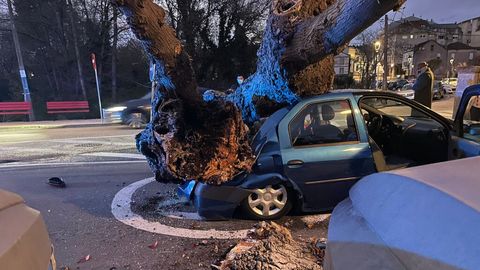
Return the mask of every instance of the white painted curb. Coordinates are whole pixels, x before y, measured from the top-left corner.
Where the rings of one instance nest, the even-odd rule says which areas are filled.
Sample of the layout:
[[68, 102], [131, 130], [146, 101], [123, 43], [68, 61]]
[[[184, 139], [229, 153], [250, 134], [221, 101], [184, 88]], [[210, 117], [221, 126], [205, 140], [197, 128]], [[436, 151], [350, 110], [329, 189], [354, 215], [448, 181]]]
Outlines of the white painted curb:
[[132, 196], [136, 190], [146, 185], [155, 181], [153, 178], [149, 178], [134, 183], [124, 188], [117, 193], [114, 198], [111, 205], [112, 213], [116, 219], [125, 224], [134, 228], [153, 233], [185, 238], [198, 239], [240, 239], [246, 237], [248, 230], [225, 231], [213, 230], [198, 230], [182, 228], [178, 228], [165, 225], [158, 222], [151, 222], [132, 212], [131, 208]]

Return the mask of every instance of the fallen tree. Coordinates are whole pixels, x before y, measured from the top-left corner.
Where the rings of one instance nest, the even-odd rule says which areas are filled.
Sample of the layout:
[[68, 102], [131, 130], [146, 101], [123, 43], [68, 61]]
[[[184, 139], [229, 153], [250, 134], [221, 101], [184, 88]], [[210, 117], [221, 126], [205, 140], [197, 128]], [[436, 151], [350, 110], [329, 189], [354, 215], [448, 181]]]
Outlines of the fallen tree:
[[152, 108], [153, 118], [146, 130], [137, 136], [137, 147], [146, 157], [158, 181], [177, 183], [191, 179], [213, 184], [220, 184], [230, 180], [238, 173], [250, 170], [255, 159], [249, 144], [249, 127], [261, 116], [266, 116], [280, 105], [293, 104], [303, 97], [321, 94], [331, 89], [334, 77], [333, 56], [344, 48], [345, 44], [387, 12], [400, 6], [406, 0], [273, 0], [271, 13], [267, 22], [262, 44], [258, 54], [257, 71], [230, 96], [213, 95], [205, 99], [197, 92], [197, 85], [189, 56], [176, 36], [174, 31], [166, 22], [164, 9], [149, 0], [111, 0], [122, 11], [135, 34], [158, 67], [156, 78], [158, 83]]

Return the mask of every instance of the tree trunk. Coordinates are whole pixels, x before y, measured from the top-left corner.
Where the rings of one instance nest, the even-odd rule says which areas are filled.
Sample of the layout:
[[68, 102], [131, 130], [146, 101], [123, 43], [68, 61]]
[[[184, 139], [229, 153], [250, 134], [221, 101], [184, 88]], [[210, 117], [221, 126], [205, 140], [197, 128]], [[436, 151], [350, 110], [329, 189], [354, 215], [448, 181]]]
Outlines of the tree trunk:
[[231, 95], [225, 98], [214, 98], [208, 103], [203, 101], [196, 89], [197, 85], [190, 58], [175, 35], [175, 31], [165, 22], [165, 11], [151, 0], [111, 0], [120, 8], [136, 35], [142, 42], [159, 69], [156, 75], [159, 84], [153, 105], [154, 115], [151, 123], [144, 132], [137, 136], [137, 144], [140, 151], [146, 155], [149, 163], [159, 181], [179, 182], [192, 179], [213, 184], [220, 184], [230, 180], [241, 171], [250, 171], [254, 158], [248, 140], [248, 130], [241, 119], [250, 124], [259, 119], [256, 102], [276, 108], [280, 104], [293, 104], [305, 96], [321, 94], [331, 89], [334, 75], [333, 68], [333, 55], [342, 50], [350, 40], [387, 12], [402, 4], [406, 0], [273, 0], [273, 11], [268, 20], [262, 44], [258, 54], [257, 71]]
[[117, 56], [118, 34], [118, 13], [117, 9], [114, 8], [113, 13], [113, 32], [112, 53], [112, 57], [111, 76], [112, 96], [112, 100], [113, 102], [117, 102]]
[[70, 22], [72, 30], [73, 40], [74, 46], [77, 65], [77, 67], [79, 79], [81, 89], [84, 100], [87, 100], [86, 88], [85, 85], [83, 73], [83, 67], [82, 65], [80, 53], [78, 41], [78, 37], [73, 16], [74, 9], [71, 0], [68, 0], [68, 4], [69, 10], [68, 10]]
[[222, 100], [205, 103], [197, 89], [197, 85], [190, 58], [175, 34], [174, 30], [166, 23], [164, 10], [150, 0], [118, 0], [114, 2], [126, 16], [127, 20], [136, 36], [140, 39], [157, 67], [156, 79], [157, 85], [155, 100], [152, 105], [153, 117], [146, 130], [137, 136], [137, 145], [139, 149], [146, 157], [158, 181], [179, 182], [190, 179], [195, 179], [213, 184], [218, 184], [228, 181], [241, 171], [248, 171], [253, 164], [254, 158], [248, 142], [248, 128], [243, 122], [240, 112], [233, 103]]
[[97, 58], [98, 72], [98, 83], [101, 87], [103, 81], [105, 60], [105, 56], [106, 46], [110, 44], [110, 38], [109, 17], [109, 13], [110, 9], [109, 6], [109, 2], [105, 1], [105, 6], [102, 6], [101, 18], [101, 29], [100, 42], [101, 40], [100, 53], [99, 58]]

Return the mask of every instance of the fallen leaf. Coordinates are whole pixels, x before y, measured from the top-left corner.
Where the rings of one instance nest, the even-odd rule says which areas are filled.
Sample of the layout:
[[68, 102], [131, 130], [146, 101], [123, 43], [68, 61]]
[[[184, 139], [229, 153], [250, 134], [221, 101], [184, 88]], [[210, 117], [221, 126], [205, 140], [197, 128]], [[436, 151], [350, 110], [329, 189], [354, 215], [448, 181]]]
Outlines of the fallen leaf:
[[86, 256], [80, 259], [77, 263], [84, 263], [90, 260], [91, 260], [91, 256], [89, 255]]
[[158, 245], [158, 241], [156, 241], [156, 242], [148, 246], [150, 249], [157, 249]]

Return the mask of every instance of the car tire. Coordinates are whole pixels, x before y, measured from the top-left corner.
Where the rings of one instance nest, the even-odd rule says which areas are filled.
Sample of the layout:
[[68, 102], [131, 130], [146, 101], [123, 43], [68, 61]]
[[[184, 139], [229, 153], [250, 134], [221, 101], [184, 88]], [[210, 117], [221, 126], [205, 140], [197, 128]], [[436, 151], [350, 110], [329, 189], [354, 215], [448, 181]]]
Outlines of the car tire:
[[257, 220], [273, 220], [278, 219], [287, 214], [292, 208], [292, 198], [293, 192], [281, 183], [276, 185], [269, 185], [264, 188], [253, 189], [252, 192], [242, 203], [243, 212], [247, 218]]
[[137, 112], [133, 112], [135, 113], [130, 113], [126, 118], [126, 124], [130, 127], [135, 129], [139, 129], [144, 127], [147, 123], [147, 118], [143, 113]]

